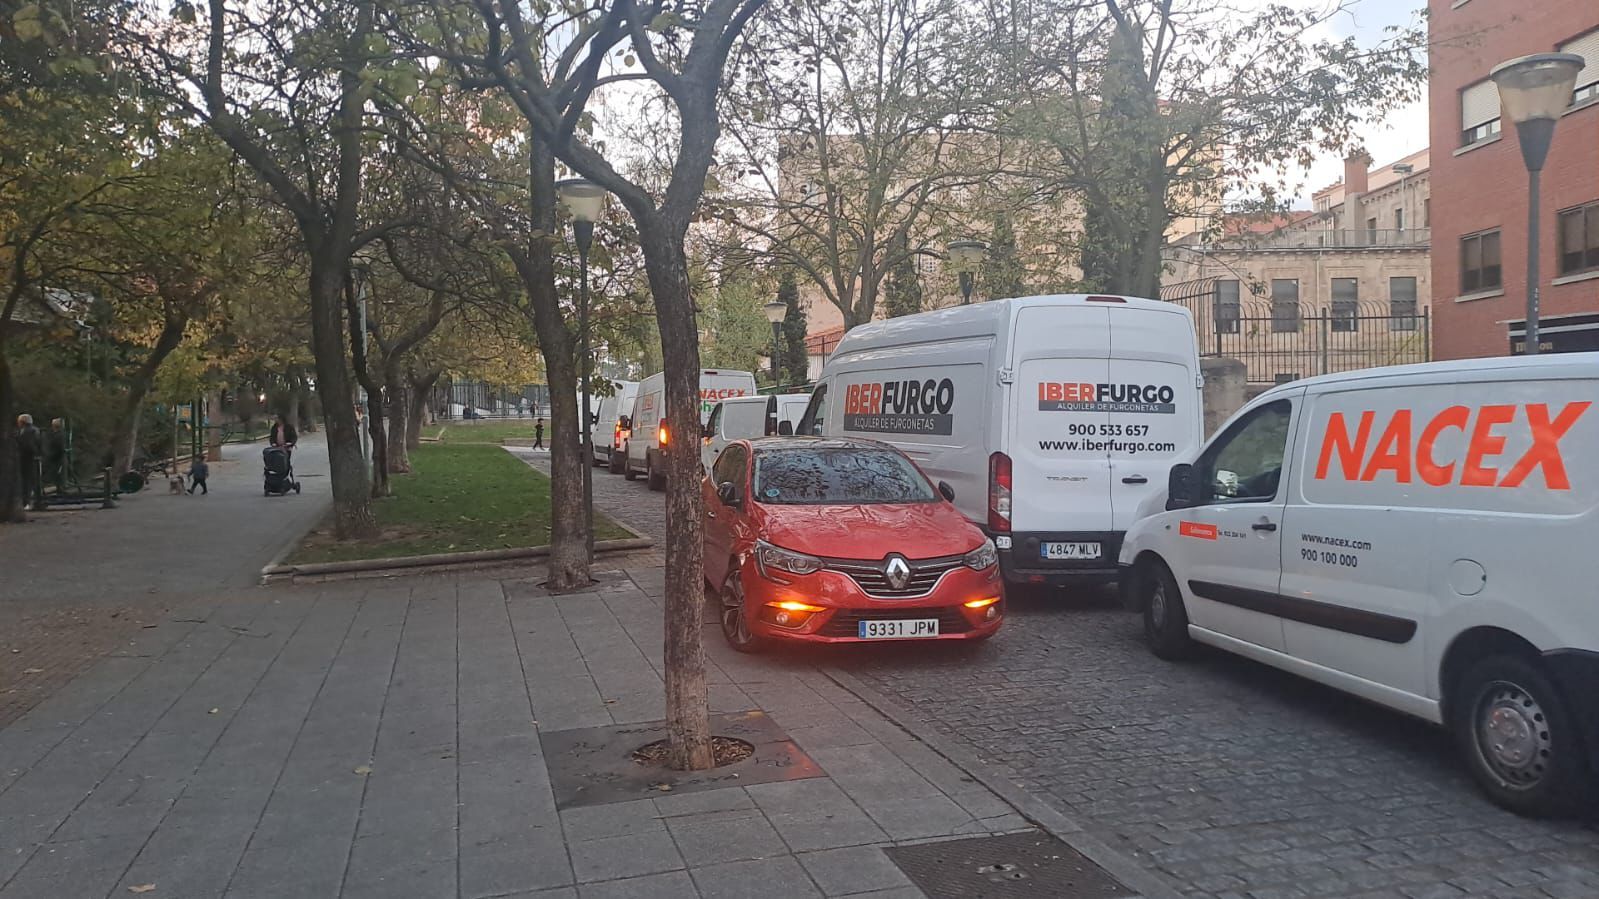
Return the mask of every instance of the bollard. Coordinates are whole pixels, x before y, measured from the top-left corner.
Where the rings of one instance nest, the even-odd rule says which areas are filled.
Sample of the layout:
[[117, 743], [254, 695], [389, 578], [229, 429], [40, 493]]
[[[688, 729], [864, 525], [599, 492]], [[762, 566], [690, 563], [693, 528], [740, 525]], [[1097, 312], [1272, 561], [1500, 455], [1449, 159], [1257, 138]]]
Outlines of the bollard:
[[112, 486], [112, 467], [105, 467], [104, 472], [105, 491], [102, 506], [103, 509], [114, 508], [114, 504]]

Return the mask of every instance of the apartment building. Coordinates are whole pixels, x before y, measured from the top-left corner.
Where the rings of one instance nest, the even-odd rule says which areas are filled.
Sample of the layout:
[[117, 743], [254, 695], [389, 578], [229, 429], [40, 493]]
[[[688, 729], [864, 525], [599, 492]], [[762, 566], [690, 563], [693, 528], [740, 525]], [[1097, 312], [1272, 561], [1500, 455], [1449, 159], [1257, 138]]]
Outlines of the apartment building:
[[1501, 61], [1534, 53], [1558, 51], [1582, 55], [1588, 62], [1578, 79], [1569, 109], [1558, 123], [1542, 176], [1541, 231], [1540, 352], [1599, 350], [1599, 4], [1591, 0], [1550, 0], [1535, 4], [1515, 4], [1500, 0], [1429, 0], [1431, 145], [1439, 155], [1431, 174], [1436, 201], [1432, 263], [1435, 304], [1435, 356], [1446, 359], [1506, 355], [1524, 351], [1529, 188], [1513, 124], [1501, 121], [1500, 99], [1488, 73]]

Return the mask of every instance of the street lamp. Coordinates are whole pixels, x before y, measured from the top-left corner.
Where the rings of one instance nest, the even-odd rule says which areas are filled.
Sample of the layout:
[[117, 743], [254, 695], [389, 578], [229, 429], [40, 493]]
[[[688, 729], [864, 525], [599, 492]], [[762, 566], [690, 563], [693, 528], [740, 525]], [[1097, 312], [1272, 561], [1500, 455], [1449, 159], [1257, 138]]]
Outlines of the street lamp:
[[[368, 346], [367, 329], [367, 305], [373, 264], [377, 257], [369, 246], [363, 246], [352, 255], [358, 302], [358, 314], [357, 333], [363, 364], [366, 358]], [[370, 469], [372, 458], [371, 438], [367, 425], [371, 400], [364, 385], [358, 380], [359, 400], [357, 406], [357, 427], [361, 443], [362, 456]]]
[[973, 274], [981, 263], [988, 247], [979, 240], [963, 239], [950, 242], [947, 246], [949, 259], [958, 272], [963, 305], [969, 304], [973, 288]]
[[1510, 60], [1495, 67], [1490, 74], [1498, 89], [1503, 118], [1515, 123], [1522, 156], [1529, 175], [1527, 289], [1525, 335], [1525, 355], [1536, 355], [1539, 349], [1540, 176], [1557, 122], [1571, 102], [1576, 79], [1585, 64], [1584, 57], [1568, 53], [1541, 53]]
[[774, 390], [780, 383], [779, 357], [781, 352], [781, 325], [787, 315], [788, 307], [784, 301], [775, 299], [764, 304], [763, 309], [766, 319], [771, 324], [773, 342], [772, 371]]
[[595, 222], [602, 214], [606, 193], [602, 187], [584, 179], [575, 178], [559, 181], [556, 185], [559, 198], [572, 217], [575, 240], [579, 252], [580, 270], [579, 320], [582, 409], [581, 445], [584, 457], [582, 465], [587, 559], [591, 564], [594, 557], [594, 528], [592, 478], [593, 458], [590, 378], [592, 367], [590, 355], [588, 259]]

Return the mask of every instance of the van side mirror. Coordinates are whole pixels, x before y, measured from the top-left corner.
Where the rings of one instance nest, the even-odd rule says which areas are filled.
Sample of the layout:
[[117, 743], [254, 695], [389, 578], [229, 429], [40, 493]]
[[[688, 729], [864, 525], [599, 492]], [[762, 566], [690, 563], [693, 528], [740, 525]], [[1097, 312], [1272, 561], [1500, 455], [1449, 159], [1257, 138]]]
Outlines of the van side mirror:
[[712, 439], [715, 435], [713, 427], [708, 423], [703, 425], [702, 426], [701, 431], [703, 439]]
[[729, 482], [723, 482], [717, 486], [716, 491], [718, 498], [723, 505], [730, 507], [736, 506], [738, 501], [737, 490], [733, 483]]
[[620, 415], [617, 420], [618, 427], [624, 430], [630, 430], [632, 426], [630, 415]]
[[1193, 465], [1186, 463], [1180, 463], [1173, 466], [1169, 473], [1166, 508], [1172, 510], [1192, 507], [1201, 503], [1195, 483], [1195, 474]]
[[779, 436], [793, 436], [794, 432], [793, 422], [785, 420], [779, 423], [777, 432]]
[[955, 494], [953, 488], [945, 481], [940, 481], [937, 486], [940, 494], [946, 501], [953, 502], [955, 498]]

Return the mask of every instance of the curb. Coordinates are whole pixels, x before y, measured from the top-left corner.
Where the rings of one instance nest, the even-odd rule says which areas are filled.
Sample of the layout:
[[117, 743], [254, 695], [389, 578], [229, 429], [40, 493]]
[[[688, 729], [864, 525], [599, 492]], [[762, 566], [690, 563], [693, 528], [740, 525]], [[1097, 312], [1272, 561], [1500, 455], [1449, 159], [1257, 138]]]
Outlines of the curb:
[[[547, 556], [550, 551], [548, 546], [461, 552], [350, 561], [285, 565], [276, 562], [261, 569], [262, 584], [285, 578], [342, 574], [395, 572], [457, 565], [520, 560]], [[651, 548], [654, 544], [653, 539], [636, 538], [600, 541], [595, 544], [595, 553], [619, 552]], [[286, 548], [280, 556], [288, 553], [290, 548]]]
[[1147, 869], [1132, 858], [1090, 834], [1082, 824], [1003, 776], [994, 773], [973, 754], [940, 735], [906, 707], [850, 674], [834, 669], [822, 668], [821, 673], [906, 731], [994, 793], [1041, 829], [1065, 843], [1146, 899], [1182, 899], [1182, 893], [1166, 878]]

